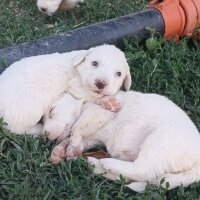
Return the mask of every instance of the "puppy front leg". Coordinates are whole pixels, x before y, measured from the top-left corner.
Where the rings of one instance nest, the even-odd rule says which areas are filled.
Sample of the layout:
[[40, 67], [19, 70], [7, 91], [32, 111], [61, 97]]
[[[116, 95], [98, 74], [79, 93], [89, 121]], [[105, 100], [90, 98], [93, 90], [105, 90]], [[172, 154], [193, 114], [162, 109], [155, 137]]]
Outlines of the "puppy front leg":
[[84, 150], [84, 141], [82, 137], [77, 135], [72, 135], [70, 139], [70, 143], [68, 147], [66, 152], [66, 156], [67, 160], [74, 160], [78, 157], [82, 155], [82, 153]]
[[88, 103], [84, 108], [82, 113], [80, 117], [74, 125], [72, 129], [72, 131], [71, 135], [83, 136], [85, 138], [90, 136], [95, 138], [95, 133], [101, 128], [107, 124], [111, 119], [115, 117], [115, 114], [107, 111], [108, 110], [103, 109], [98, 105], [92, 103]]
[[70, 144], [67, 150], [67, 155], [68, 159], [72, 159], [82, 154], [82, 152], [90, 147], [91, 147], [95, 146], [96, 142], [95, 138], [97, 137], [96, 132], [108, 122], [110, 118], [112, 118], [113, 114], [103, 109], [99, 106], [94, 104], [88, 104], [88, 105], [83, 111], [83, 112], [80, 117], [74, 125], [71, 132]]
[[77, 121], [72, 128], [71, 133], [71, 138], [70, 147], [74, 147], [78, 148], [82, 151], [87, 148], [88, 144], [87, 143], [85, 147], [84, 145], [84, 140], [86, 139], [92, 143], [95, 139], [97, 137], [96, 132], [106, 124], [113, 116], [113, 114], [103, 109], [99, 106], [94, 104], [88, 104], [84, 109], [80, 117]]

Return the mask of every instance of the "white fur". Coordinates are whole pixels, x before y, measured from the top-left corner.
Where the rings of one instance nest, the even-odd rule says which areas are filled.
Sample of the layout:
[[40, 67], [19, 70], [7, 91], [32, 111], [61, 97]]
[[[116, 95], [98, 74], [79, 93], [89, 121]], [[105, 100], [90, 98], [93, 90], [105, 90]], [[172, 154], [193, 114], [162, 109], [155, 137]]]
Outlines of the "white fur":
[[182, 185], [187, 186], [193, 182], [200, 180], [200, 136], [198, 130], [188, 116], [181, 109], [168, 99], [162, 96], [154, 94], [144, 94], [137, 92], [130, 91], [128, 92], [122, 92], [118, 93], [117, 98], [121, 104], [121, 109], [117, 114], [103, 109], [99, 106], [88, 102], [84, 107], [83, 112], [78, 120], [73, 126], [71, 135], [70, 144], [67, 150], [67, 154], [70, 158], [77, 157], [77, 152], [81, 152], [93, 146], [98, 143], [104, 144], [112, 158], [101, 159], [98, 161], [94, 158], [89, 158], [88, 163], [95, 165], [95, 173], [103, 173], [104, 176], [113, 179], [118, 179], [121, 173], [130, 183], [128, 187], [136, 191], [140, 192], [144, 191], [146, 184], [150, 183], [158, 185], [162, 178], [166, 177], [165, 181], [170, 183], [169, 189]]
[[63, 3], [65, 8], [67, 10], [69, 10], [75, 8], [78, 4], [83, 2], [85, 0], [37, 0], [37, 6], [40, 11], [45, 13], [46, 14], [50, 16], [54, 14], [61, 6]]
[[[25, 132], [33, 134], [33, 130], [39, 130], [34, 127], [44, 114], [49, 112], [51, 106], [57, 99], [59, 95], [66, 91], [69, 92], [79, 99], [84, 99], [90, 101], [97, 101], [106, 95], [112, 95], [116, 93], [123, 84], [128, 91], [131, 84], [131, 77], [126, 59], [123, 52], [111, 45], [103, 45], [87, 50], [75, 51], [61, 54], [57, 53], [26, 58], [14, 63], [4, 71], [0, 77], [0, 114], [8, 124], [8, 128], [17, 133], [20, 134]], [[95, 83], [96, 79], [100, 77], [106, 80], [107, 84], [104, 89], [100, 89], [96, 88]], [[95, 59], [102, 63], [97, 68], [93, 68], [92, 63]], [[116, 77], [115, 75], [118, 70], [122, 73], [121, 77]]]

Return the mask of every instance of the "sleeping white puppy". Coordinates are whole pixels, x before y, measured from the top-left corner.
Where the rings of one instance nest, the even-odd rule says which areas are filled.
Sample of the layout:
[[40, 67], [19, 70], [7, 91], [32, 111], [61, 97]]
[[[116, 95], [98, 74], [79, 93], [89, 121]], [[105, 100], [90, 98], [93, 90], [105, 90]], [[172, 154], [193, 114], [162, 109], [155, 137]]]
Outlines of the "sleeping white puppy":
[[[90, 103], [85, 104], [81, 115], [77, 122], [73, 126], [70, 139], [63, 140], [52, 152], [52, 159], [54, 163], [58, 163], [66, 157], [69, 159], [73, 159], [80, 155], [85, 150], [94, 146], [98, 143], [104, 144], [112, 158], [107, 158], [98, 160], [94, 158], [88, 158], [88, 162], [95, 167], [94, 171], [111, 179], [118, 179], [120, 174], [124, 176], [129, 182], [128, 187], [135, 191], [143, 192], [147, 183], [159, 185], [160, 180], [165, 177], [165, 181], [170, 183], [169, 190], [181, 185], [187, 186], [193, 182], [200, 180], [200, 136], [198, 130], [188, 116], [181, 109], [168, 99], [162, 96], [154, 94], [146, 94], [130, 91], [128, 92], [119, 92], [116, 96], [121, 105], [121, 109], [118, 113], [114, 113], [101, 108], [100, 106]], [[68, 145], [66, 156], [65, 149]]]
[[[129, 69], [124, 53], [114, 46], [112, 45], [104, 45], [86, 50], [75, 51], [61, 54], [57, 53], [26, 58], [14, 63], [4, 71], [0, 77], [0, 114], [8, 124], [8, 128], [12, 131], [19, 134], [23, 133], [32, 134], [36, 134], [43, 131], [41, 127], [37, 124], [45, 113], [48, 113], [51, 106], [63, 92], [68, 91], [77, 98], [100, 103], [104, 101], [109, 104], [109, 98], [105, 96], [114, 95], [122, 85], [126, 90], [130, 89], [131, 82], [131, 77]], [[111, 107], [103, 106], [116, 112], [118, 105], [114, 104], [110, 101]]]
[[79, 3], [83, 3], [85, 1], [83, 0], [37, 0], [37, 6], [39, 10], [49, 16], [53, 15], [57, 10], [63, 10], [65, 11], [70, 10], [76, 7]]

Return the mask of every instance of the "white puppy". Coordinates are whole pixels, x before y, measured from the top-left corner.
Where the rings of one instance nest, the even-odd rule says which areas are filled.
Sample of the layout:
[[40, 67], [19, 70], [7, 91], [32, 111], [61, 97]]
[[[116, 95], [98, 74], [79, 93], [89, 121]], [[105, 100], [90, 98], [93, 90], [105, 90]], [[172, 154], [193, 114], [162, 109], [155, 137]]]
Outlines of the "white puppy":
[[120, 174], [130, 181], [131, 183], [127, 186], [136, 191], [140, 192], [144, 191], [147, 183], [159, 185], [160, 180], [165, 177], [165, 181], [170, 183], [169, 189], [182, 185], [187, 186], [193, 182], [200, 180], [200, 136], [198, 130], [188, 116], [181, 109], [168, 99], [162, 96], [154, 94], [144, 94], [137, 92], [130, 91], [128, 92], [119, 92], [116, 96], [121, 105], [121, 109], [117, 114], [104, 109], [97, 105], [90, 103], [86, 103], [83, 108], [83, 112], [78, 120], [74, 125], [72, 129], [71, 138], [65, 140], [52, 151], [52, 158], [54, 163], [60, 162], [65, 156], [65, 149], [69, 143], [66, 154], [69, 159], [77, 157], [85, 150], [94, 146], [98, 143], [104, 144], [112, 158], [102, 159], [98, 160], [94, 158], [88, 158], [89, 163], [95, 166], [95, 173], [103, 173], [105, 177], [112, 179], [118, 179]]
[[79, 3], [83, 3], [85, 1], [83, 0], [37, 0], [37, 6], [40, 11], [48, 15], [49, 16], [53, 15], [58, 9], [61, 10], [66, 10], [64, 11], [70, 10], [76, 7]]
[[87, 50], [75, 51], [61, 54], [57, 53], [26, 58], [14, 63], [1, 74], [0, 79], [0, 114], [8, 124], [8, 128], [19, 134], [26, 132], [32, 134], [43, 130], [37, 130], [35, 126], [40, 120], [45, 113], [48, 113], [51, 106], [56, 100], [59, 95], [66, 91], [69, 92], [79, 99], [83, 99], [100, 103], [103, 99], [107, 101], [104, 96], [114, 95], [119, 89], [123, 85], [126, 91], [130, 88], [131, 82], [131, 77], [129, 69], [124, 53], [112, 45], [103, 45]]

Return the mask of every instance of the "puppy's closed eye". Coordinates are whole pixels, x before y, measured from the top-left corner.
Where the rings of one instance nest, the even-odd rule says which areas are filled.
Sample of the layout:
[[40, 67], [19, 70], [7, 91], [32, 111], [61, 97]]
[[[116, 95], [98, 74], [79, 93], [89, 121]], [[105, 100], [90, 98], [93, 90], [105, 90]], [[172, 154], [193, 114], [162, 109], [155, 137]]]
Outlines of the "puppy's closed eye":
[[52, 119], [55, 112], [55, 108], [54, 110], [55, 107], [52, 107], [49, 112], [49, 118]]

